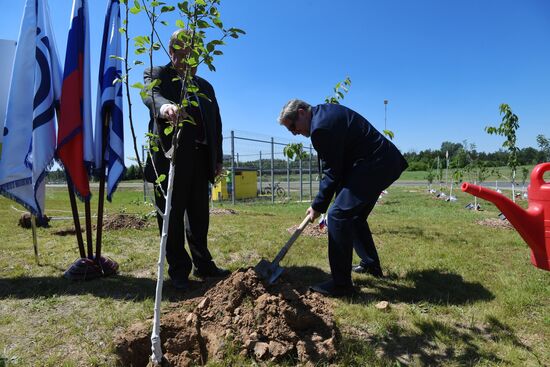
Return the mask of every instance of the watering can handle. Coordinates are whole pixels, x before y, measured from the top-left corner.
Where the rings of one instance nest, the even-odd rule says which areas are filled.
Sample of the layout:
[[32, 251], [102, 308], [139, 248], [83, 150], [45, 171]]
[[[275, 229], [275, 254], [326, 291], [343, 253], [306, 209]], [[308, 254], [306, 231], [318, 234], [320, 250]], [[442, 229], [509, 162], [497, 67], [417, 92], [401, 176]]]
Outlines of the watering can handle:
[[550, 171], [550, 162], [546, 162], [538, 165], [534, 168], [531, 174], [531, 181], [530, 183], [533, 189], [538, 190], [541, 186], [546, 185], [550, 185], [550, 183], [548, 183], [544, 180], [544, 176], [545, 172]]

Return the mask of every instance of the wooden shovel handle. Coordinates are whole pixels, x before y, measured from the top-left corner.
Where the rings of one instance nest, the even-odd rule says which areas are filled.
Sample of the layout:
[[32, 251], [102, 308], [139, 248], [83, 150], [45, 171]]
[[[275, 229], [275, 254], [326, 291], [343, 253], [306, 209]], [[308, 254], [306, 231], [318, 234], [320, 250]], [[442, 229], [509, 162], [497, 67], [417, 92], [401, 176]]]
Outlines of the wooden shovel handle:
[[290, 238], [279, 252], [275, 258], [272, 262], [273, 266], [278, 266], [279, 263], [284, 257], [292, 245], [300, 235], [307, 225], [311, 222], [309, 216], [306, 216], [305, 218], [299, 226], [294, 232]]

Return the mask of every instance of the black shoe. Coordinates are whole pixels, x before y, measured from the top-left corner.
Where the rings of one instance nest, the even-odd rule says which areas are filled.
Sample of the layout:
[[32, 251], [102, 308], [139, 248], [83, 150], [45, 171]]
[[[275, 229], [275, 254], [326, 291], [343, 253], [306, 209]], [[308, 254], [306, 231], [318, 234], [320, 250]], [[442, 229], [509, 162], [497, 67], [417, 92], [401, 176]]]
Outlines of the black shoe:
[[384, 276], [380, 266], [368, 266], [358, 265], [352, 267], [352, 271], [356, 273], [363, 274], [369, 274], [375, 277], [379, 278], [383, 278]]
[[172, 286], [173, 287], [178, 290], [183, 291], [187, 290], [189, 287], [189, 280], [187, 279], [171, 279], [171, 282], [170, 282]]
[[326, 296], [333, 297], [347, 297], [352, 295], [355, 291], [352, 284], [346, 285], [336, 285], [332, 280], [328, 280], [328, 281], [312, 286], [309, 288], [311, 291], [319, 293]]
[[219, 268], [215, 266], [212, 268], [210, 268], [206, 270], [198, 269], [197, 268], [193, 269], [193, 274], [195, 277], [204, 278], [223, 278], [228, 276], [232, 273], [229, 270], [220, 268]]

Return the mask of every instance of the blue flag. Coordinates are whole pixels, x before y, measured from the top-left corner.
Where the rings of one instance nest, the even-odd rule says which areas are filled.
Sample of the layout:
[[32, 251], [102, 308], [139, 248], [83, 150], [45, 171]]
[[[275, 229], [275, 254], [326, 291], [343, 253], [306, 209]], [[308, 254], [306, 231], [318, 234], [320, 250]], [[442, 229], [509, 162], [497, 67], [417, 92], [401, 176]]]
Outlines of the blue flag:
[[61, 85], [61, 70], [49, 18], [49, 10], [45, 0], [27, 0], [21, 25], [14, 63], [4, 128], [3, 154], [0, 163], [0, 193], [20, 203], [35, 215], [40, 216], [44, 213], [45, 191], [44, 179], [47, 168], [51, 165], [54, 155], [56, 143], [55, 109], [59, 104]]
[[[107, 200], [111, 201], [114, 192], [125, 171], [124, 160], [123, 113], [122, 83], [114, 81], [121, 76], [121, 61], [111, 56], [121, 56], [120, 18], [119, 0], [109, 0], [105, 18], [103, 38], [100, 60], [94, 142], [95, 146], [95, 165], [97, 170], [107, 169]], [[108, 125], [106, 134], [102, 135], [104, 121], [108, 117]], [[107, 137], [104, 142], [103, 136]], [[103, 145], [105, 150], [103, 155]]]

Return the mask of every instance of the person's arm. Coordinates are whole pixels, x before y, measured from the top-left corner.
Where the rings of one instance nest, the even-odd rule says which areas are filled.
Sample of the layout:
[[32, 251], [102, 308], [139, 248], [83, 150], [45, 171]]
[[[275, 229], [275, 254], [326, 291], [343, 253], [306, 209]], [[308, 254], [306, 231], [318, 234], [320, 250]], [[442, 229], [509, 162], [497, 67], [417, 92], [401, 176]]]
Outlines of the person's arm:
[[[147, 94], [143, 99], [144, 104], [149, 108], [152, 117], [154, 113], [156, 118], [163, 118], [165, 119], [169, 117], [167, 110], [174, 110], [170, 107], [169, 109], [166, 105], [175, 107], [175, 103], [172, 101], [164, 97], [162, 93], [161, 86], [163, 84], [159, 84], [151, 89], [152, 90], [147, 90]], [[146, 68], [144, 71], [144, 82], [146, 86], [150, 84], [154, 79], [160, 79], [160, 72], [161, 68], [157, 67], [152, 68]], [[161, 114], [162, 111], [165, 114]]]
[[312, 143], [323, 163], [323, 177], [319, 184], [319, 191], [312, 203], [311, 208], [317, 212], [322, 213], [326, 212], [338, 185], [342, 182], [345, 146], [345, 141], [344, 137], [345, 131], [336, 131], [324, 129], [316, 129], [311, 137]]

